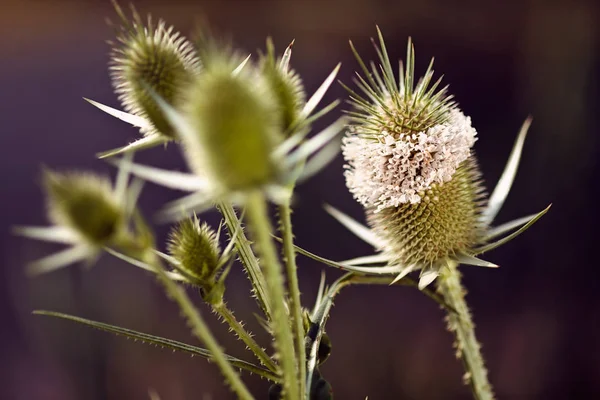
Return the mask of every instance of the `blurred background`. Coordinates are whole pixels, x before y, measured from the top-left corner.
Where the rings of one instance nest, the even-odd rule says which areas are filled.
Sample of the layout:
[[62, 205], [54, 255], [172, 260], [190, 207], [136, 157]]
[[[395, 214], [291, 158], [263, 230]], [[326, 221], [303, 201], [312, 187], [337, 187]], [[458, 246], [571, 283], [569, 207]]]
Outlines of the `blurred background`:
[[[369, 39], [380, 25], [392, 59], [403, 58], [408, 35], [415, 41], [417, 71], [423, 72], [434, 55], [436, 68], [480, 134], [476, 149], [487, 185], [491, 189], [500, 175], [522, 121], [530, 114], [534, 117], [517, 178], [498, 223], [535, 212], [553, 202], [552, 210], [523, 236], [486, 256], [501, 269], [462, 268], [491, 380], [500, 399], [600, 399], [600, 270], [597, 259], [598, 244], [599, 146], [598, 142], [599, 4], [592, 0], [534, 1], [403, 0], [269, 1], [150, 0], [133, 2], [141, 13], [163, 18], [185, 34], [203, 17], [220, 33], [229, 34], [241, 50], [256, 53], [270, 34], [280, 52], [295, 37], [292, 62], [311, 94], [337, 63], [342, 60], [341, 80], [350, 82], [357, 67], [347, 43], [351, 38], [365, 58], [375, 58]], [[234, 398], [223, 385], [217, 368], [204, 360], [133, 342], [68, 322], [30, 315], [34, 308], [61, 311], [195, 344], [177, 310], [150, 275], [105, 255], [91, 270], [75, 266], [31, 280], [24, 275], [24, 264], [58, 249], [54, 246], [11, 236], [11, 225], [41, 225], [47, 223], [40, 183], [41, 166], [60, 169], [83, 168], [114, 174], [112, 167], [94, 158], [95, 153], [128, 143], [137, 137], [137, 131], [83, 102], [83, 96], [117, 107], [107, 72], [110, 30], [104, 19], [116, 17], [108, 0], [3, 0], [0, 9], [0, 176], [2, 191], [0, 246], [0, 398], [9, 400], [148, 399], [148, 388], [156, 389], [162, 400]], [[447, 333], [440, 308], [410, 287], [350, 287], [338, 298], [327, 327], [334, 351], [322, 370], [340, 399], [470, 399], [469, 389], [461, 384], [462, 366], [454, 357], [451, 334]], [[345, 189], [340, 156], [326, 170], [298, 189], [294, 219], [297, 241], [303, 247], [334, 260], [369, 254], [372, 250], [329, 217], [321, 207], [326, 202], [362, 220], [362, 209]], [[258, 310], [248, 301], [249, 286], [240, 268], [231, 275], [226, 296], [230, 305], [264, 344], [267, 338], [252, 314]], [[312, 307], [322, 266], [299, 257], [303, 303]], [[140, 152], [136, 160], [167, 168], [185, 169], [176, 147]], [[147, 184], [140, 204], [147, 216], [179, 194]], [[229, 354], [249, 358], [223, 325], [211, 319], [215, 332]], [[257, 398], [266, 398], [268, 383], [252, 376], [246, 378]], [[342, 87], [334, 84], [325, 100], [345, 97]], [[169, 226], [157, 225], [157, 234], [163, 239]], [[219, 216], [206, 213], [205, 218], [216, 225]], [[328, 280], [336, 278], [338, 271], [328, 270]], [[339, 116], [339, 109], [322, 124]]]

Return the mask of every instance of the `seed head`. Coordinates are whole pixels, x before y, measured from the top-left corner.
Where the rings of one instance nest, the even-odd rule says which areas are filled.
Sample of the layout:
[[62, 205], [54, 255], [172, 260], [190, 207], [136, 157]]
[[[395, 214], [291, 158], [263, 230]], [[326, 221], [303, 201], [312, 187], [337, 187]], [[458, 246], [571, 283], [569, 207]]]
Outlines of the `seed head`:
[[130, 113], [147, 119], [152, 123], [154, 130], [141, 132], [146, 135], [158, 133], [170, 138], [174, 137], [173, 128], [155, 101], [149, 89], [173, 106], [179, 105], [181, 90], [200, 72], [200, 63], [192, 44], [171, 27], [167, 27], [164, 21], [160, 21], [156, 25], [149, 16], [146, 25], [134, 10], [133, 21], [129, 22], [121, 10], [117, 8], [122, 20], [122, 26], [112, 50], [110, 71], [113, 85], [125, 110]]
[[112, 189], [110, 181], [90, 174], [74, 173], [63, 174], [47, 171], [44, 177], [44, 182], [47, 193], [47, 200], [50, 220], [57, 225], [69, 227], [87, 241], [94, 245], [104, 245], [113, 239], [126, 228], [124, 212]]

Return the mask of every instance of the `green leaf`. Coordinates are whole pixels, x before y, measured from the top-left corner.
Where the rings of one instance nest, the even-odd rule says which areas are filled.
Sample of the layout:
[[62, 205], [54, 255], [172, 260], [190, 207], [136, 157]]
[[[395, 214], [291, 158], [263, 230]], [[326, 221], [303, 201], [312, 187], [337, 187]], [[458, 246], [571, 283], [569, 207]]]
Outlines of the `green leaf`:
[[[123, 336], [149, 344], [168, 348], [174, 351], [178, 351], [185, 352], [194, 356], [199, 356], [211, 360], [212, 356], [208, 350], [198, 347], [170, 339], [152, 335], [141, 332], [79, 317], [63, 313], [43, 310], [34, 310], [33, 314], [47, 316], [64, 319], [79, 323], [93, 328]], [[271, 372], [263, 368], [249, 362], [236, 358], [232, 356], [226, 355], [226, 360], [236, 367], [258, 375], [274, 382], [280, 382], [279, 378]]]

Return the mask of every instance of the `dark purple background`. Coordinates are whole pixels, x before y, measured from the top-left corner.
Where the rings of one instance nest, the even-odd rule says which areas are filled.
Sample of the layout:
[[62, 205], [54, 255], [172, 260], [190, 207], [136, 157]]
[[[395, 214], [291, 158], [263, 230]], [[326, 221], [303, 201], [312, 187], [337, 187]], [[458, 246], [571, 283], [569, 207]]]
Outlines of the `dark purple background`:
[[[271, 34], [280, 50], [295, 37], [293, 62], [311, 93], [339, 60], [343, 61], [341, 79], [348, 83], [356, 66], [346, 41], [351, 38], [366, 58], [375, 57], [369, 42], [377, 23], [384, 31], [392, 60], [403, 56], [407, 37], [412, 36], [416, 45], [417, 70], [423, 72], [431, 56], [480, 135], [476, 147], [485, 179], [492, 188], [500, 174], [521, 123], [530, 113], [535, 117], [516, 182], [498, 221], [502, 222], [537, 211], [553, 202], [551, 212], [520, 238], [486, 256], [502, 267], [498, 271], [465, 266], [463, 270], [479, 334], [498, 396], [504, 399], [575, 399], [600, 397], [600, 329], [598, 251], [598, 55], [598, 4], [593, 1], [452, 1], [444, 0], [386, 1], [136, 1], [139, 11], [162, 17], [186, 34], [202, 15], [220, 32], [229, 32], [240, 47], [253, 53]], [[25, 263], [56, 250], [55, 246], [11, 236], [10, 227], [17, 224], [45, 224], [43, 196], [39, 188], [40, 167], [85, 168], [114, 173], [93, 154], [134, 140], [137, 131], [84, 103], [82, 95], [117, 107], [107, 74], [109, 29], [103, 20], [114, 15], [108, 1], [3, 1], [0, 9], [0, 174], [2, 183], [0, 317], [0, 398], [10, 400], [147, 399], [147, 387], [155, 388], [164, 400], [234, 398], [223, 386], [217, 368], [202, 360], [139, 344], [62, 321], [29, 315], [36, 308], [57, 310], [195, 343], [176, 309], [149, 275], [105, 256], [92, 270], [74, 267], [35, 279], [27, 279], [23, 272]], [[334, 387], [336, 399], [467, 399], [471, 395], [461, 383], [461, 364], [453, 358], [452, 337], [446, 332], [439, 307], [414, 290], [394, 287], [354, 287], [341, 294], [328, 325], [334, 348], [322, 371]], [[342, 175], [342, 161], [340, 157], [318, 176], [299, 188], [294, 219], [298, 243], [334, 260], [368, 254], [372, 250], [328, 217], [321, 207], [325, 201], [360, 219], [362, 212], [346, 190]], [[231, 274], [227, 295], [230, 304], [263, 342], [267, 338], [251, 315], [255, 308], [248, 301], [248, 285], [240, 269]], [[304, 304], [312, 305], [322, 266], [299, 258]], [[168, 168], [185, 168], [175, 146], [166, 151], [155, 149], [139, 155], [137, 160]], [[140, 202], [147, 216], [178, 194], [148, 184]], [[224, 326], [214, 322], [215, 332], [229, 353], [245, 357], [244, 348], [231, 338]], [[266, 398], [267, 383], [251, 376], [247, 381], [259, 398]], [[327, 96], [329, 100], [346, 95], [336, 84]], [[169, 227], [157, 226], [159, 236]], [[216, 214], [205, 217], [216, 224]], [[338, 272], [328, 271], [331, 280]]]

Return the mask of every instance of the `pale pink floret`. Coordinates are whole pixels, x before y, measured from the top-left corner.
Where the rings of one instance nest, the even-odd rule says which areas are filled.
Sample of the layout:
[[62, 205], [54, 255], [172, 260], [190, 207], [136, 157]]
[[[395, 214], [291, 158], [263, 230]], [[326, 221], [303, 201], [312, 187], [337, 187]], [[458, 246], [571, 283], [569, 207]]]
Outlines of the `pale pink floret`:
[[[366, 207], [374, 208], [376, 213], [388, 207], [396, 207], [405, 203], [417, 203], [421, 201], [421, 195], [435, 183], [439, 184], [449, 181], [459, 165], [469, 157], [471, 148], [476, 140], [476, 131], [471, 125], [471, 120], [457, 109], [452, 109], [447, 122], [432, 127], [423, 132], [393, 135], [386, 131], [381, 131], [378, 139], [364, 138], [354, 134], [343, 139], [342, 149], [344, 157], [347, 162], [345, 174], [347, 186], [356, 199]], [[359, 127], [356, 133], [360, 133]]]

